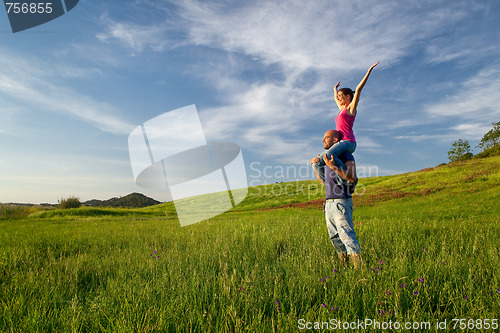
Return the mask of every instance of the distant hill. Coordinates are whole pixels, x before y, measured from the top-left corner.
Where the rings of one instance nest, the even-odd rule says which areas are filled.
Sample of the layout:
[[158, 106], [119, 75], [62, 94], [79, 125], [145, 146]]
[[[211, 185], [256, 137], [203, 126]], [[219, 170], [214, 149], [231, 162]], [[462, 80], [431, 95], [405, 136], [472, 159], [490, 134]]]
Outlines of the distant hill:
[[96, 207], [117, 207], [136, 208], [140, 208], [160, 204], [161, 202], [157, 201], [142, 194], [138, 193], [131, 193], [131, 194], [118, 198], [113, 198], [106, 200], [99, 200], [95, 199], [87, 201], [82, 203], [83, 206]]

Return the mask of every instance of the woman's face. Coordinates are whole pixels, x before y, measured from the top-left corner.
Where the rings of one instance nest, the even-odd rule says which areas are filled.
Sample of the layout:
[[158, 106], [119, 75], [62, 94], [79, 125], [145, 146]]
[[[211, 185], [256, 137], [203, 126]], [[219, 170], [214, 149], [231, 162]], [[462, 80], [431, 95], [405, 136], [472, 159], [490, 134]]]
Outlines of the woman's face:
[[337, 99], [340, 103], [342, 105], [347, 105], [351, 102], [351, 98], [350, 95], [346, 95], [341, 91], [340, 90], [337, 94]]

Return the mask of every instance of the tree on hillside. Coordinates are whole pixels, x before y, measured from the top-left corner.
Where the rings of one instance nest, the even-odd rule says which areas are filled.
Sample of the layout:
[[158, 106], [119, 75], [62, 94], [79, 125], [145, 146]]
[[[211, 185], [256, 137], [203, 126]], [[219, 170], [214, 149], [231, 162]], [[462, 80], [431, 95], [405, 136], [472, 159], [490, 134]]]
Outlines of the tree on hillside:
[[491, 148], [500, 144], [500, 121], [498, 122], [494, 122], [492, 123], [493, 127], [490, 131], [485, 134], [484, 135], [477, 147], [483, 150], [483, 151], [487, 149]]
[[473, 155], [470, 150], [471, 148], [469, 142], [466, 140], [459, 139], [459, 140], [455, 142], [452, 144], [452, 148], [448, 153], [448, 157], [451, 162], [464, 160], [471, 159]]

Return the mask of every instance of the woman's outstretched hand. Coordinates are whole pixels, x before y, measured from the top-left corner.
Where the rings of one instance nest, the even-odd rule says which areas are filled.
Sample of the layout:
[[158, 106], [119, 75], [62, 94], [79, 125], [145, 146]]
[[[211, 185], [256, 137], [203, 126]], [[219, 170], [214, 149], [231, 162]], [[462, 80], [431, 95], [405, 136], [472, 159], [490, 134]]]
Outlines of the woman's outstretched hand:
[[378, 62], [374, 64], [369, 68], [370, 71], [376, 66], [380, 63]]

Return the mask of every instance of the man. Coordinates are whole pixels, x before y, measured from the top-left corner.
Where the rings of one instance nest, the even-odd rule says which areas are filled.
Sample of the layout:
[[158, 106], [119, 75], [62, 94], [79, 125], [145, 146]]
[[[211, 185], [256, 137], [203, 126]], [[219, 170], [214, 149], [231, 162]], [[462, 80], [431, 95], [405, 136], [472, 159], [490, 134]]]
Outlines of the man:
[[[354, 268], [360, 267], [360, 255], [361, 249], [353, 227], [352, 216], [353, 210], [352, 197], [357, 181], [356, 168], [354, 158], [350, 153], [346, 152], [339, 157], [345, 165], [346, 170], [336, 167], [333, 156], [330, 161], [325, 154], [324, 161], [326, 165], [324, 169], [325, 179], [324, 183], [326, 192], [325, 215], [328, 232], [332, 243], [338, 254], [341, 264], [347, 264], [349, 256]], [[327, 149], [340, 140], [340, 133], [334, 130], [330, 130], [325, 133], [323, 140], [324, 148]], [[316, 157], [311, 160], [311, 166], [320, 160]], [[315, 172], [319, 180], [322, 181], [316, 172]]]

